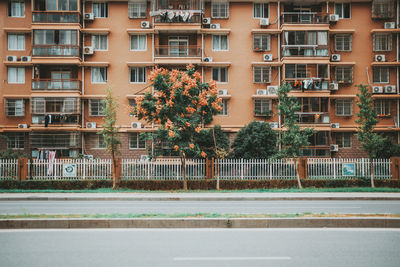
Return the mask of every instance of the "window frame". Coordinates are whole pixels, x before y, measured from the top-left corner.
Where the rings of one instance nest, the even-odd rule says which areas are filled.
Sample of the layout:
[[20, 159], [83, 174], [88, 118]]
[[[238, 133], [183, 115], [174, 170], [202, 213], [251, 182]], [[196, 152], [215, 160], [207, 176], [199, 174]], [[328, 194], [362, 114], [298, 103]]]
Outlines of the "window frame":
[[[128, 18], [133, 19], [139, 19], [147, 18], [147, 1], [140, 1], [142, 2], [136, 1], [130, 1], [132, 0], [128, 1]], [[135, 15], [133, 11], [135, 9], [134, 6], [137, 5], [139, 6], [135, 8], [139, 11], [139, 15]], [[144, 4], [144, 16], [141, 16], [143, 6]]]
[[[270, 8], [269, 3], [261, 2], [257, 2], [253, 3], [253, 17], [254, 19], [258, 19], [269, 18], [270, 16]], [[260, 5], [259, 6], [261, 9], [260, 14], [261, 12], [261, 17], [257, 17], [256, 14], [256, 5]], [[265, 15], [265, 5], [267, 6], [268, 10], [266, 17]]]
[[[212, 51], [229, 51], [229, 42], [228, 35], [224, 35], [220, 34], [221, 35], [213, 34], [212, 37]], [[227, 48], [225, 49], [222, 48], [222, 40], [224, 36], [226, 39], [226, 44]], [[219, 47], [217, 48], [214, 47], [215, 42], [215, 38], [218, 38], [219, 40]]]
[[218, 111], [217, 115], [220, 116], [228, 116], [228, 99], [222, 99], [221, 105], [222, 109], [219, 111]]
[[[129, 133], [129, 149], [132, 150], [141, 150], [146, 149], [146, 141], [144, 140], [140, 140], [140, 133], [136, 132], [132, 132], [134, 133]], [[132, 137], [135, 136], [135, 138]], [[142, 147], [140, 146], [143, 145]], [[133, 140], [134, 139], [136, 140]], [[133, 146], [134, 145], [136, 146]]]
[[[130, 51], [147, 51], [147, 35], [143, 34], [134, 34], [130, 35]], [[133, 49], [132, 44], [133, 44], [133, 40], [132, 40], [135, 35], [137, 38], [137, 42], [136, 42], [139, 47], [140, 42], [139, 39], [143, 37], [144, 37], [145, 41], [145, 45], [144, 49]]]
[[[8, 3], [8, 9], [7, 13], [9, 18], [25, 18], [25, 0], [9, 0]], [[23, 15], [19, 16], [13, 16], [12, 13], [12, 8], [11, 6], [13, 2], [16, 3], [17, 3], [21, 4], [23, 8], [22, 9]]]
[[[351, 3], [335, 3], [335, 8], [334, 6], [335, 12], [335, 14], [338, 15], [339, 15], [339, 19], [351, 19]], [[345, 5], [347, 6], [348, 4], [349, 10], [349, 17], [344, 17], [345, 15]], [[336, 13], [336, 9], [337, 11], [336, 7], [340, 7], [341, 13], [341, 14]]]
[[[108, 51], [108, 35], [106, 34], [92, 34], [92, 46], [94, 51]], [[106, 43], [105, 41], [106, 47], [105, 49], [101, 48], [96, 48], [97, 39], [100, 39], [100, 44], [101, 44], [103, 40], [101, 39], [105, 37]]]
[[[24, 117], [25, 115], [25, 104], [24, 99], [5, 99], [5, 106], [4, 104], [5, 110], [5, 115], [8, 117]], [[14, 114], [10, 114], [12, 110]], [[13, 103], [13, 106], [10, 105]], [[19, 104], [20, 106], [19, 108], [18, 106]]]
[[[94, 117], [104, 117], [105, 115], [103, 111], [102, 113], [103, 109], [104, 102], [105, 100], [103, 99], [89, 99], [89, 116]], [[93, 109], [97, 110], [95, 111], [97, 112], [93, 112]], [[98, 107], [95, 107], [96, 106]]]
[[[213, 67], [212, 70], [212, 80], [215, 80], [217, 83], [222, 84], [227, 84], [229, 81], [228, 68], [226, 67]], [[224, 69], [225, 69], [225, 81], [220, 81], [222, 76], [221, 75], [221, 70]], [[215, 78], [214, 75], [214, 70], [217, 70], [218, 79], [213, 79]]]
[[[8, 137], [7, 144], [7, 149], [16, 150], [21, 150], [25, 149], [25, 135], [23, 132], [19, 133], [15, 132], [17, 133], [11, 133], [7, 134], [7, 139]], [[14, 144], [12, 147], [11, 144]]]
[[[354, 70], [353, 66], [336, 66], [335, 71], [335, 80], [338, 84], [339, 83], [349, 84], [354, 82]], [[349, 73], [350, 79], [346, 80], [345, 78], [346, 74], [346, 70], [348, 70], [351, 72]], [[338, 75], [341, 75], [341, 79], [338, 79]]]
[[[228, 1], [226, 2], [211, 2], [211, 18], [216, 19], [228, 19], [229, 17], [229, 3]], [[225, 10], [226, 16], [222, 16], [222, 6]], [[215, 13], [217, 13], [216, 17], [215, 15], [214, 17], [214, 10], [217, 8], [218, 9]]]
[[[335, 134], [335, 141], [339, 148], [343, 149], [347, 149], [352, 147], [352, 136], [353, 134], [349, 132], [339, 132]], [[347, 145], [347, 141], [346, 143], [345, 138], [349, 138], [348, 147]]]
[[[130, 75], [129, 73], [130, 79], [130, 84], [144, 84], [146, 83], [147, 75], [146, 71], [146, 67], [142, 67], [136, 66], [138, 67], [130, 67], [129, 69]], [[144, 77], [143, 81], [138, 81], [139, 79], [143, 77], [140, 77], [140, 73], [139, 69], [143, 69], [143, 73]], [[134, 77], [136, 81], [133, 80], [133, 70], [136, 69], [136, 73]]]
[[[105, 84], [107, 83], [108, 75], [108, 67], [91, 67], [91, 84]], [[94, 76], [93, 74], [95, 69], [98, 69], [101, 73], [101, 69], [104, 69], [105, 79], [104, 81], [94, 81]]]
[[[10, 51], [25, 51], [26, 47], [25, 40], [25, 34], [15, 33], [7, 33], [7, 50]], [[10, 48], [10, 36], [16, 36], [17, 40], [17, 48]], [[23, 36], [22, 40], [23, 48], [19, 49], [18, 47], [19, 45], [19, 37]]]
[[389, 117], [393, 114], [391, 114], [392, 104], [391, 100], [387, 99], [374, 99], [374, 108], [379, 118], [379, 116], [382, 116]]
[[[271, 81], [271, 67], [269, 66], [254, 66], [253, 69], [253, 83], [260, 84], [270, 83]], [[267, 74], [267, 79], [264, 78], [264, 74], [265, 69], [268, 73]], [[257, 80], [256, 77], [257, 72], [259, 72], [260, 80]]]
[[[269, 34], [253, 34], [253, 51], [257, 52], [260, 51], [271, 51], [271, 35]], [[266, 47], [267, 48], [263, 49], [263, 39], [266, 38]], [[258, 50], [255, 48], [259, 47], [259, 49]], [[257, 39], [259, 40], [256, 40]], [[259, 46], [256, 46], [257, 45]]]
[[[373, 52], [391, 52], [393, 48], [393, 41], [392, 34], [384, 33], [377, 33], [373, 34]], [[382, 37], [385, 37], [386, 41], [385, 40], [387, 49], [382, 49], [381, 47], [385, 46], [381, 44], [378, 45], [380, 46], [378, 50], [377, 46], [378, 42], [380, 42], [383, 40]]]
[[[375, 84], [389, 84], [390, 82], [390, 68], [385, 66], [376, 66], [372, 68], [373, 75], [372, 76], [374, 85]], [[382, 81], [382, 71], [385, 70], [387, 71], [386, 75], [387, 81]], [[378, 71], [379, 69], [379, 76], [380, 80], [379, 81], [375, 80], [375, 72]]]
[[[25, 84], [25, 67], [21, 67], [9, 66], [7, 68], [7, 83], [10, 84]], [[16, 74], [15, 81], [10, 81], [10, 70], [12, 69], [16, 69]], [[19, 75], [23, 76], [21, 80], [18, 79], [21, 78]], [[22, 74], [19, 73], [21, 70]]]
[[[272, 112], [272, 103], [271, 99], [254, 99], [254, 108], [253, 113], [254, 111], [254, 116], [268, 116], [269, 115], [267, 114]], [[265, 112], [266, 114], [264, 115], [263, 112], [263, 108], [266, 109]]]
[[[352, 34], [336, 34], [335, 37], [335, 51], [342, 52], [351, 52], [352, 50]], [[347, 51], [345, 48], [346, 37], [348, 37], [349, 48]], [[340, 42], [339, 44], [338, 46], [338, 42]], [[342, 47], [337, 47], [340, 46]]]
[[[92, 13], [93, 13], [95, 18], [108, 18], [108, 12], [109, 14], [108, 7], [108, 2], [93, 2], [92, 5]], [[106, 14], [100, 14], [100, 16], [96, 16], [96, 14], [97, 12], [102, 13], [101, 7], [99, 6], [104, 5], [104, 9], [103, 12]], [[99, 11], [95, 12], [95, 7], [95, 6], [97, 6], [96, 9]], [[100, 11], [99, 9], [100, 8]]]
[[[335, 115], [340, 117], [344, 117], [353, 116], [353, 100], [347, 99], [336, 99], [335, 108]], [[346, 113], [346, 105], [350, 105], [350, 113]], [[338, 112], [339, 111], [341, 112]]]

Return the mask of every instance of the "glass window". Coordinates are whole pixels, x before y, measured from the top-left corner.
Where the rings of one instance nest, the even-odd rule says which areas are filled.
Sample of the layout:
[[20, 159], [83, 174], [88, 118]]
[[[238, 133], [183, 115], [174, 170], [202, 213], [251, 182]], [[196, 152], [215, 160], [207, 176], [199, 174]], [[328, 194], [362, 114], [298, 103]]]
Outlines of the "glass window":
[[390, 79], [389, 72], [389, 67], [373, 67], [373, 83], [377, 84], [382, 83], [389, 83]]
[[380, 99], [375, 99], [374, 101], [374, 105], [376, 112], [378, 115], [379, 116], [387, 116], [391, 115], [391, 104], [390, 100]]
[[142, 140], [142, 138], [140, 138], [139, 133], [130, 133], [129, 136], [129, 148], [132, 149], [145, 149], [146, 147], [145, 140]]
[[106, 83], [107, 79], [107, 67], [92, 67], [91, 70], [91, 83]]
[[212, 68], [212, 80], [214, 80], [221, 83], [227, 83], [228, 81], [228, 71], [226, 67], [215, 67], [217, 68]]
[[221, 103], [222, 108], [218, 113], [218, 115], [224, 115], [224, 116], [228, 115], [228, 99], [223, 99]]
[[8, 16], [11, 17], [24, 17], [25, 7], [25, 2], [22, 0], [11, 0], [10, 2], [9, 0], [8, 12]]
[[7, 148], [10, 149], [24, 149], [25, 134], [23, 133], [11, 133], [6, 135], [8, 139], [7, 142]]
[[213, 35], [212, 38], [212, 47], [213, 51], [228, 51], [228, 36], [226, 35]]
[[108, 16], [108, 3], [104, 2], [100, 2], [98, 3], [93, 3], [92, 10], [94, 17], [99, 18], [107, 18]]
[[350, 34], [338, 34], [336, 35], [335, 36], [335, 51], [351, 51], [352, 49], [352, 35]]
[[23, 67], [8, 67], [8, 83], [11, 84], [24, 84], [25, 82], [25, 68]]
[[343, 19], [350, 19], [351, 17], [351, 10], [350, 3], [336, 3], [335, 6], [335, 14], [339, 15], [339, 18]]
[[229, 16], [229, 2], [212, 2], [211, 7], [211, 14], [212, 18], [228, 18]]
[[95, 143], [94, 147], [98, 149], [106, 149], [106, 143], [105, 143], [103, 135], [99, 134], [98, 133], [95, 137]]
[[391, 0], [373, 0], [372, 3], [372, 18], [386, 19], [393, 18], [395, 17], [396, 11], [395, 5], [395, 1]]
[[253, 78], [254, 83], [269, 83], [270, 81], [271, 71], [270, 73], [271, 68], [269, 67], [254, 67], [253, 71], [254, 73], [254, 80]]
[[89, 102], [89, 115], [92, 116], [104, 116], [103, 105], [104, 107], [104, 100], [100, 99], [90, 99]]
[[130, 0], [128, 4], [128, 13], [129, 18], [146, 18], [147, 16], [147, 5], [146, 1], [141, 2], [135, 1]]
[[350, 148], [351, 146], [351, 141], [352, 133], [336, 133], [336, 143], [339, 147], [340, 148]]
[[262, 115], [266, 116], [270, 114], [271, 110], [271, 101], [268, 99], [255, 99], [254, 102], [254, 115]]
[[352, 100], [337, 99], [336, 102], [336, 116], [352, 116], [352, 112], [353, 102]]
[[254, 18], [269, 18], [269, 4], [267, 3], [254, 3], [253, 10], [253, 14]]
[[132, 51], [143, 51], [147, 50], [147, 40], [146, 35], [131, 35], [130, 42], [130, 47]]
[[24, 116], [24, 100], [22, 99], [6, 99], [5, 106], [5, 108], [6, 116]]
[[390, 34], [374, 34], [373, 37], [373, 51], [377, 52], [382, 51], [391, 51], [392, 49], [392, 35]]
[[351, 66], [337, 66], [336, 69], [335, 73], [336, 77], [336, 82], [339, 83], [352, 83], [353, 81], [353, 67]]
[[8, 41], [8, 50], [25, 50], [25, 35], [23, 34], [9, 34], [7, 35]]
[[92, 45], [96, 51], [103, 51], [108, 50], [108, 36], [106, 35], [92, 35]]
[[145, 67], [134, 67], [130, 68], [130, 82], [133, 83], [145, 83], [146, 81], [146, 71]]
[[253, 50], [256, 51], [270, 51], [270, 35], [268, 34], [254, 34], [253, 37]]

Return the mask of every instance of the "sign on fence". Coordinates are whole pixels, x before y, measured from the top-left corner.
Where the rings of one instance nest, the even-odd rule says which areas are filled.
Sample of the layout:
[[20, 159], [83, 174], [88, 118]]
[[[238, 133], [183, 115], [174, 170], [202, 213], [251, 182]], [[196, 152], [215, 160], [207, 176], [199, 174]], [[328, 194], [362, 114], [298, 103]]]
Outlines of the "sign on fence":
[[76, 164], [68, 163], [64, 163], [63, 166], [63, 176], [66, 177], [76, 177], [77, 175], [77, 166]]
[[355, 176], [355, 163], [343, 163], [342, 166], [342, 170], [343, 176]]

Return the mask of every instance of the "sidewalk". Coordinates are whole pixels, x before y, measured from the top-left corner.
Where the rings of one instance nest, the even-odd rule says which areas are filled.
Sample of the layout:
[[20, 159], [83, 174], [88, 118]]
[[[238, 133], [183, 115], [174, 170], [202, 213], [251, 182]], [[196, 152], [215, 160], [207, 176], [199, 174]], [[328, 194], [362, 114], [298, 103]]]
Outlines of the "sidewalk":
[[400, 193], [352, 193], [334, 192], [332, 193], [0, 193], [0, 201], [15, 200], [80, 200], [115, 200], [138, 201], [225, 201], [256, 201], [279, 200], [400, 200]]

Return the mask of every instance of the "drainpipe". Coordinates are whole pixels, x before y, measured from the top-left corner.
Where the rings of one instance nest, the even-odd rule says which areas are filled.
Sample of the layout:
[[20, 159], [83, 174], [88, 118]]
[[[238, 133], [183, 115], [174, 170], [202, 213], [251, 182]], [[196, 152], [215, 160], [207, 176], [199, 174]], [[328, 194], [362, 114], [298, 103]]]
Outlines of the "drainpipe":
[[[398, 98], [397, 100], [397, 114], [396, 119], [397, 127], [399, 127], [400, 121], [400, 103]], [[396, 61], [399, 62], [399, 33], [397, 33], [396, 36], [397, 37], [396, 44]], [[399, 84], [400, 86], [399, 77], [399, 66], [397, 66], [396, 69], [396, 77], [397, 82], [396, 86], [397, 90], [397, 94], [399, 94]], [[399, 23], [400, 23], [399, 19], [400, 14], [399, 13], [399, 9], [400, 1], [397, 1], [397, 10], [396, 15], [397, 13], [396, 24], [396, 28], [399, 28]], [[398, 131], [398, 143], [400, 143], [400, 134]]]
[[[84, 96], [85, 92], [85, 79], [84, 66], [81, 66], [81, 73], [82, 81], [81, 86], [82, 86], [81, 90], [81, 95]], [[81, 123], [81, 127], [84, 128], [85, 126], [85, 122], [84, 118], [85, 118], [84, 114], [85, 114], [84, 102], [82, 100], [81, 102], [81, 116], [82, 120]], [[84, 48], [85, 40], [85, 36], [86, 35], [82, 34], [82, 62], [86, 61], [85, 60], [85, 56], [83, 52]], [[84, 134], [82, 134], [81, 137], [81, 148], [82, 154], [86, 154], [84, 153], [85, 149], [85, 143]], [[86, 2], [87, 1], [83, 0], [82, 12], [83, 16], [82, 27], [85, 28], [85, 22], [84, 18], [85, 10], [85, 4]]]
[[[281, 62], [281, 49], [280, 40], [281, 36], [282, 35], [278, 34], [278, 56], [278, 62]], [[278, 1], [277, 13], [278, 19], [278, 28], [279, 30], [281, 26], [280, 5], [280, 1]], [[281, 84], [281, 68], [282, 67], [278, 66], [278, 85], [280, 88]], [[281, 115], [279, 115], [278, 118], [278, 127], [281, 128], [282, 121], [281, 120]], [[282, 149], [282, 147], [280, 143], [279, 145], [279, 151], [283, 150]], [[279, 130], [279, 138], [281, 138], [281, 133]]]

